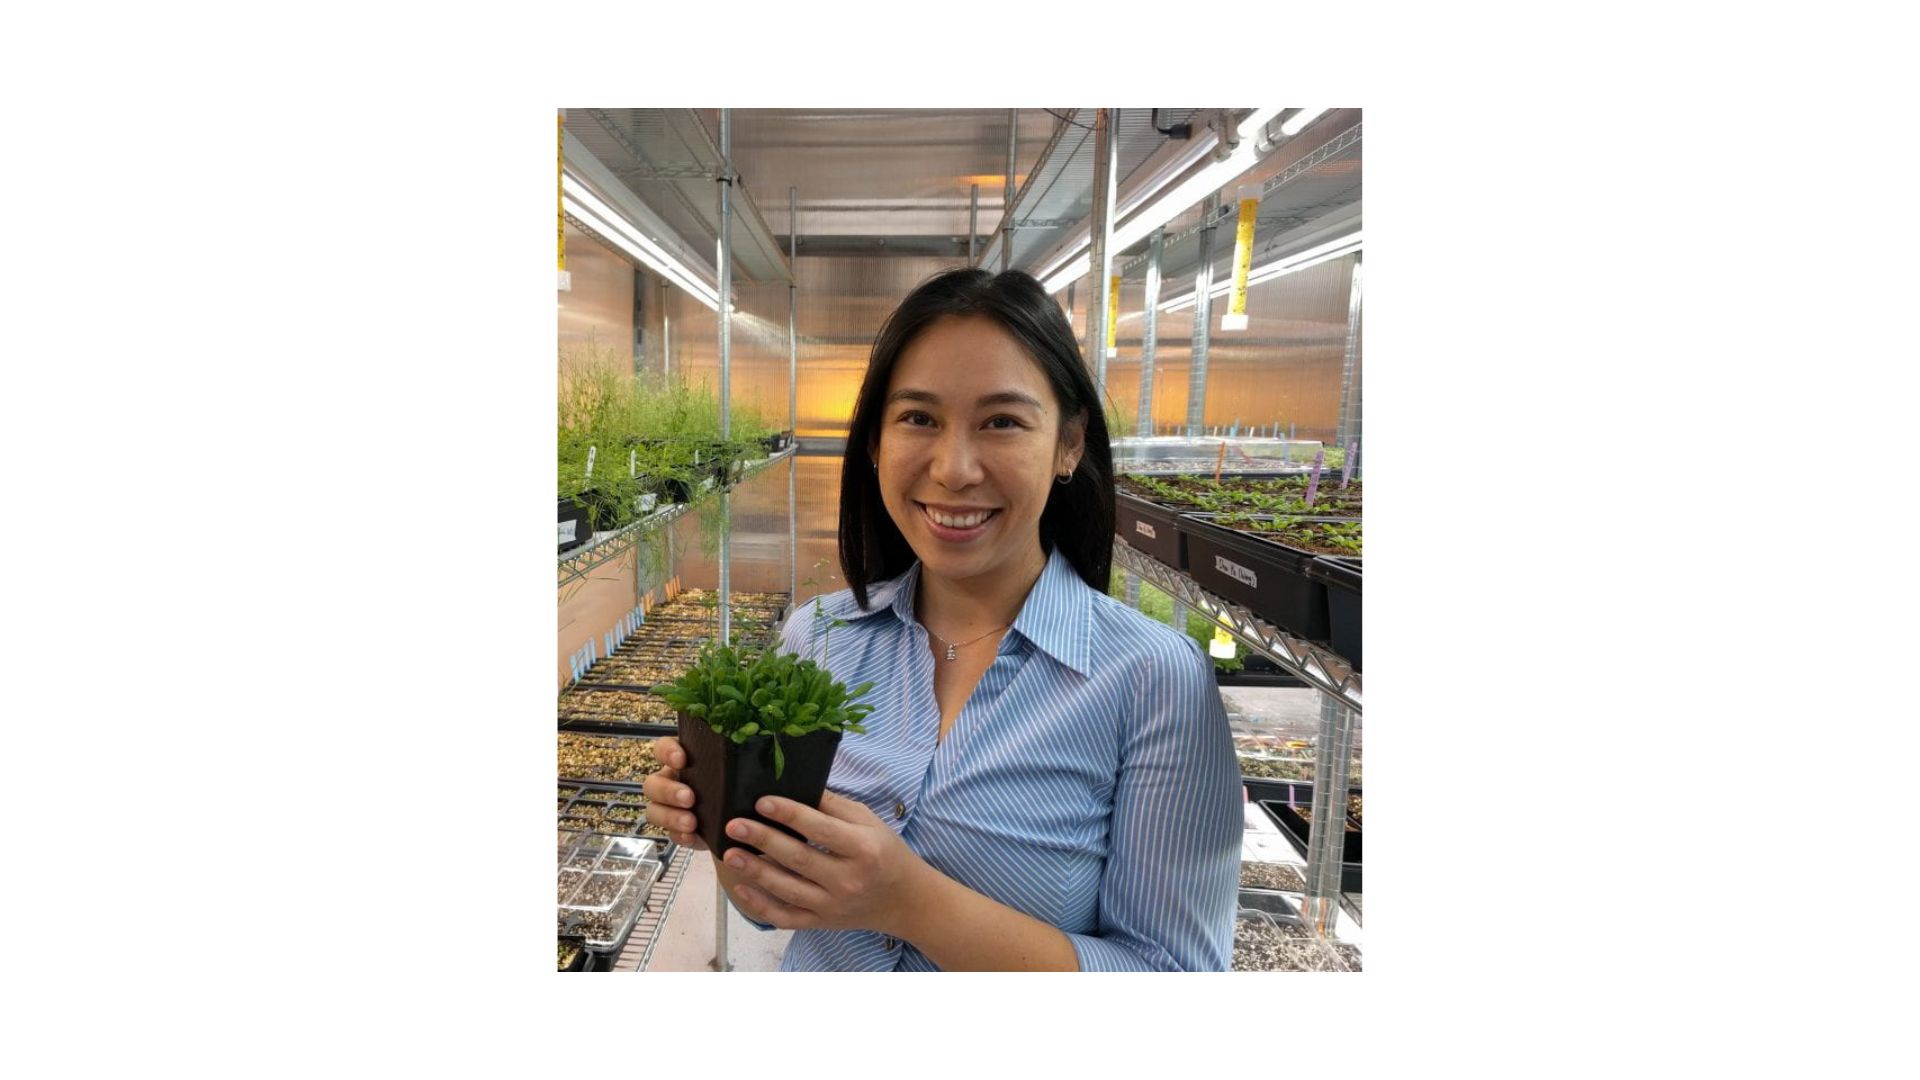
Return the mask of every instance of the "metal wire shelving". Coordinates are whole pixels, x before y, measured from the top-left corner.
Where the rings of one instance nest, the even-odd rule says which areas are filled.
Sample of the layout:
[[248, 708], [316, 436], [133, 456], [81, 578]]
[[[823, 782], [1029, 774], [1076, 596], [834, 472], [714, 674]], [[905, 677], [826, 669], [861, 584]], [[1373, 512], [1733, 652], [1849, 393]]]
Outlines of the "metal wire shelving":
[[[563, 587], [586, 576], [595, 569], [618, 558], [637, 545], [642, 537], [673, 521], [699, 504], [693, 502], [669, 505], [606, 534], [584, 546], [558, 556], [558, 587]], [[743, 469], [737, 483], [778, 462], [786, 460], [796, 452], [796, 447], [790, 446], [768, 457], [748, 463]]]

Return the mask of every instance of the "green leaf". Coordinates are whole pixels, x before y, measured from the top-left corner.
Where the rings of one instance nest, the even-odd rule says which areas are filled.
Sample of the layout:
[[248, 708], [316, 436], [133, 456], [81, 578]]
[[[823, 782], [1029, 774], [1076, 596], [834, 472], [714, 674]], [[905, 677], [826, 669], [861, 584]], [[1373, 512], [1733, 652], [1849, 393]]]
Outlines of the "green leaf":
[[773, 745], [775, 768], [775, 778], [779, 779], [783, 773], [784, 765], [784, 757], [778, 735], [774, 734]]
[[747, 700], [746, 695], [737, 687], [730, 684], [722, 683], [716, 687], [717, 692], [733, 701], [745, 704]]
[[739, 728], [736, 734], [736, 741], [741, 741], [756, 734], [760, 731], [760, 724], [750, 721]]

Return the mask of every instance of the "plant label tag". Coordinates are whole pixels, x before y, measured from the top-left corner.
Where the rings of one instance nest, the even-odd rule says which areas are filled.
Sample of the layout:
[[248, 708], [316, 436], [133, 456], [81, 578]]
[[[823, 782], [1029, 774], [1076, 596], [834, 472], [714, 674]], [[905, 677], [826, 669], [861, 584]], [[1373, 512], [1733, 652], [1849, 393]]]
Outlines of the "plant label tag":
[[1135, 530], [1138, 534], [1143, 535], [1151, 539], [1157, 539], [1156, 533], [1153, 527], [1144, 521], [1136, 521], [1135, 526]]
[[1348, 486], [1350, 479], [1357, 445], [1356, 441], [1349, 441], [1346, 447], [1342, 470], [1341, 489], [1345, 490]]
[[564, 545], [576, 542], [577, 520], [570, 520], [558, 523], [558, 543]]
[[1310, 508], [1313, 504], [1317, 493], [1317, 487], [1324, 465], [1325, 453], [1322, 449], [1317, 451], [1313, 460], [1310, 478], [1305, 495], [1305, 505]]
[[630, 477], [637, 475], [636, 459], [637, 453], [637, 448], [630, 450], [630, 459], [629, 463], [630, 473]]
[[1258, 581], [1257, 574], [1252, 570], [1231, 561], [1221, 556], [1216, 555], [1214, 559], [1216, 570], [1253, 588], [1258, 588]]
[[597, 453], [597, 446], [590, 446], [586, 467], [586, 477], [590, 482]]

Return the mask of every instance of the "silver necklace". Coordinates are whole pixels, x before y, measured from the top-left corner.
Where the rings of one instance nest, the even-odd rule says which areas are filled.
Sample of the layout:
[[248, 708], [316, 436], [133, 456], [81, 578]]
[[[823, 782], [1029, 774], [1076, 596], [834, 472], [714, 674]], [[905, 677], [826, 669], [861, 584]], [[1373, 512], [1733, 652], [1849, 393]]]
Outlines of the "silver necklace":
[[956, 643], [949, 642], [928, 628], [929, 633], [946, 646], [944, 657], [947, 661], [957, 660], [956, 649], [980, 641], [986, 637], [1010, 628], [1011, 622], [1001, 627], [993, 629], [966, 642]]

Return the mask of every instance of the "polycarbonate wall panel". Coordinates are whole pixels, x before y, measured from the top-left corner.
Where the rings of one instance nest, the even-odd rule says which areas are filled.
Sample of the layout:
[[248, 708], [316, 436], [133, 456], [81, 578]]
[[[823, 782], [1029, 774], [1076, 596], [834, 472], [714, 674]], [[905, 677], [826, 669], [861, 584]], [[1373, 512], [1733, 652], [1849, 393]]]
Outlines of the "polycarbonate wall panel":
[[[1204, 423], [1208, 426], [1294, 424], [1297, 437], [1332, 442], [1337, 432], [1353, 258], [1349, 256], [1251, 286], [1247, 298], [1248, 329], [1224, 334], [1218, 328], [1229, 297], [1216, 297], [1209, 345], [1208, 394]], [[1194, 309], [1190, 307], [1174, 313], [1161, 313], [1157, 331], [1153, 423], [1159, 434], [1176, 433], [1186, 420]], [[1127, 422], [1124, 434], [1132, 434], [1138, 401], [1145, 283], [1123, 282], [1116, 346], [1108, 363], [1108, 392]], [[1163, 285], [1162, 302], [1191, 291], [1190, 279]], [[1076, 326], [1084, 326], [1086, 302], [1083, 290], [1075, 290]]]
[[597, 347], [614, 349], [620, 356], [630, 356], [633, 339], [633, 305], [634, 269], [632, 264], [569, 224], [566, 228], [567, 269], [571, 277], [571, 290], [558, 293], [558, 341], [561, 349], [593, 342]]

